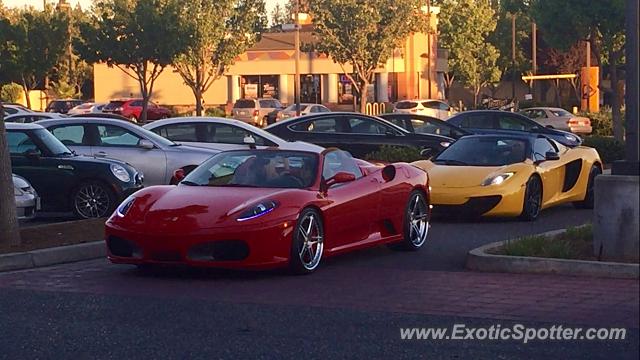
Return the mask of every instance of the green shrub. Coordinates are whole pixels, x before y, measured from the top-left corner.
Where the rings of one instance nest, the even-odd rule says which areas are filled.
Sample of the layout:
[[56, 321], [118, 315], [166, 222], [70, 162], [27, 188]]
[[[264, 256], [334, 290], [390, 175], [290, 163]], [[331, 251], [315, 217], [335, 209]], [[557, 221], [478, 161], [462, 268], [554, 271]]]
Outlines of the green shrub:
[[206, 116], [215, 117], [226, 117], [226, 114], [224, 110], [220, 108], [216, 107], [212, 107], [214, 108], [208, 108], [205, 110], [205, 114]]
[[21, 99], [23, 91], [22, 87], [18, 84], [14, 83], [10, 83], [2, 86], [0, 90], [0, 98], [3, 102], [14, 103], [18, 102]]
[[[582, 112], [577, 115], [581, 116], [586, 117], [591, 120], [591, 125], [593, 130], [591, 135], [604, 136], [613, 136], [613, 130], [612, 111], [610, 107], [604, 107], [597, 113], [592, 113]], [[621, 118], [624, 122], [625, 113], [623, 108], [621, 111]]]
[[420, 153], [421, 149], [414, 147], [402, 147], [387, 145], [383, 145], [379, 150], [365, 155], [365, 160], [374, 160], [386, 162], [410, 162], [420, 160], [424, 160]]
[[612, 137], [608, 136], [590, 136], [584, 138], [583, 145], [595, 148], [598, 152], [603, 162], [607, 164], [611, 164], [614, 161], [623, 159], [625, 154], [624, 144], [623, 144], [616, 140]]

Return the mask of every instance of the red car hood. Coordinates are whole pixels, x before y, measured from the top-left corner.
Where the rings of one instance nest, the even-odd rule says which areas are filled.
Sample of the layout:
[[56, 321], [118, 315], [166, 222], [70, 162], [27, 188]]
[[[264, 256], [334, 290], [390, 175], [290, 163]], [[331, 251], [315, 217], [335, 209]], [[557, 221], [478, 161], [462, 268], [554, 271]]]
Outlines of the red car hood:
[[136, 209], [127, 214], [137, 218], [130, 221], [144, 226], [149, 232], [165, 234], [178, 233], [183, 233], [200, 229], [233, 225], [238, 224], [235, 220], [239, 215], [253, 205], [263, 200], [282, 198], [291, 192], [304, 191], [295, 189], [280, 189], [258, 188], [190, 186], [183, 185], [170, 187], [165, 186], [157, 187], [157, 191], [150, 197], [145, 194], [139, 197], [140, 202], [136, 201]]

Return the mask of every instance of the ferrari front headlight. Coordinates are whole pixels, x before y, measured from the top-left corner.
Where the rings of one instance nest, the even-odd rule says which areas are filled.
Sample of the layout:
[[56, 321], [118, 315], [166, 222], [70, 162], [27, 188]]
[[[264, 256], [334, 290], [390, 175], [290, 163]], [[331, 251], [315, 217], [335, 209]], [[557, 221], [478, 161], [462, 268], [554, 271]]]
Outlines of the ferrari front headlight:
[[484, 186], [495, 185], [499, 185], [501, 184], [509, 178], [514, 175], [514, 172], [508, 172], [493, 176], [488, 177], [484, 180], [481, 185]]
[[244, 221], [256, 218], [264, 215], [274, 210], [278, 205], [277, 201], [270, 200], [266, 200], [252, 206], [241, 214], [237, 219], [237, 221]]

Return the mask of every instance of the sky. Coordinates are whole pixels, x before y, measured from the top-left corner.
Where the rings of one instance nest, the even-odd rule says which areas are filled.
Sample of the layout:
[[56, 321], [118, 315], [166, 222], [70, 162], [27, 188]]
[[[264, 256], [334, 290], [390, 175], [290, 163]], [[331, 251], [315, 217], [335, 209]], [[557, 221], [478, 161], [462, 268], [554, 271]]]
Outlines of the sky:
[[[39, 9], [43, 8], [43, 0], [1, 0], [3, 4], [7, 7], [13, 7], [32, 6]], [[93, 0], [66, 0], [74, 7], [78, 2], [84, 10], [90, 7]], [[283, 6], [286, 0], [265, 0], [267, 10], [267, 14], [269, 15], [274, 6], [279, 3]], [[45, 0], [49, 3], [57, 3], [57, 0]]]

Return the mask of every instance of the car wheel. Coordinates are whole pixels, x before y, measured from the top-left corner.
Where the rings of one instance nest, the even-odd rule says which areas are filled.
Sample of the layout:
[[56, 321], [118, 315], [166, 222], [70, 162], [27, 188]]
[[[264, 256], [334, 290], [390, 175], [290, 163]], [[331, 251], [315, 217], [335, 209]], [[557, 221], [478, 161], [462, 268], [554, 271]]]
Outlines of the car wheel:
[[585, 209], [593, 209], [594, 205], [594, 195], [595, 177], [601, 174], [602, 172], [599, 166], [593, 165], [589, 173], [589, 177], [586, 191], [584, 199], [585, 200], [573, 202], [574, 208]]
[[537, 218], [539, 214], [541, 209], [542, 199], [542, 184], [540, 178], [536, 176], [532, 176], [527, 182], [525, 192], [523, 204], [523, 209], [520, 218], [526, 221], [533, 221]]
[[319, 265], [323, 254], [324, 242], [324, 233], [322, 220], [320, 215], [316, 209], [306, 208], [301, 212], [295, 227], [292, 242], [290, 257], [290, 270], [295, 274], [308, 274], [314, 271]]
[[113, 211], [116, 205], [116, 197], [112, 190], [102, 183], [94, 181], [81, 184], [74, 192], [72, 196], [73, 211], [79, 218], [97, 218], [109, 216]]
[[415, 251], [421, 248], [426, 241], [430, 226], [430, 215], [429, 206], [423, 193], [419, 191], [415, 190], [410, 194], [405, 210], [403, 224], [403, 238], [402, 242], [394, 244], [390, 244], [390, 248], [394, 250], [402, 250]]

